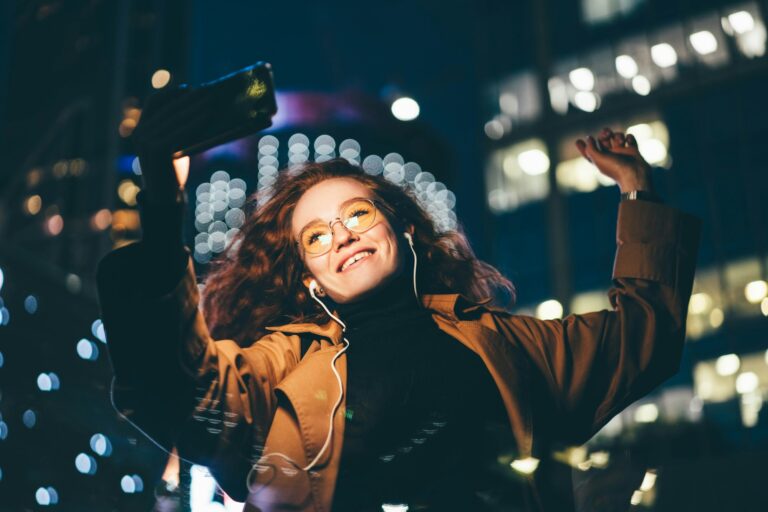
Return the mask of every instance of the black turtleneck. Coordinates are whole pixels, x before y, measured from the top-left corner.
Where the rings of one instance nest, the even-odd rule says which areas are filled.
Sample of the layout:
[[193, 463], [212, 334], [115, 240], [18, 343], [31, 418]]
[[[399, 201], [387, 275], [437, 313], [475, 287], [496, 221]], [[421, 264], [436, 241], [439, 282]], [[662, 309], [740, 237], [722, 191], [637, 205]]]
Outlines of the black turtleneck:
[[345, 334], [350, 344], [347, 350], [346, 423], [340, 470], [333, 506], [334, 511], [380, 511], [384, 502], [406, 502], [412, 510], [452, 510], [457, 506], [463, 509], [481, 511], [487, 509], [474, 492], [494, 487], [496, 458], [500, 451], [510, 448], [511, 437], [508, 420], [497, 388], [480, 357], [437, 327], [430, 311], [423, 308], [415, 298], [411, 273], [404, 272], [371, 295], [357, 303], [336, 305], [336, 311], [347, 326]]

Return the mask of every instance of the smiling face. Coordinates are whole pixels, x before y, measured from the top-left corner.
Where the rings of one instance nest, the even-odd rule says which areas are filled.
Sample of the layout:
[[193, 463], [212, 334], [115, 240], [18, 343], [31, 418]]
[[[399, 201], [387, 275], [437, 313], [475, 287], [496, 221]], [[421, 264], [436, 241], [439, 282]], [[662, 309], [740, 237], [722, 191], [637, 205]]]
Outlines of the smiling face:
[[[402, 235], [397, 233], [380, 208], [372, 225], [363, 232], [357, 233], [350, 231], [339, 221], [334, 222], [330, 250], [324, 254], [316, 255], [306, 253], [299, 248], [306, 269], [311, 276], [304, 280], [306, 286], [312, 277], [336, 303], [354, 302], [363, 298], [378, 287], [399, 274], [403, 266], [400, 247]], [[351, 178], [331, 178], [310, 187], [299, 199], [293, 213], [291, 227], [294, 240], [298, 240], [305, 227], [320, 220], [327, 227], [328, 223], [340, 216], [340, 211], [354, 198], [375, 199], [370, 190], [360, 182]]]

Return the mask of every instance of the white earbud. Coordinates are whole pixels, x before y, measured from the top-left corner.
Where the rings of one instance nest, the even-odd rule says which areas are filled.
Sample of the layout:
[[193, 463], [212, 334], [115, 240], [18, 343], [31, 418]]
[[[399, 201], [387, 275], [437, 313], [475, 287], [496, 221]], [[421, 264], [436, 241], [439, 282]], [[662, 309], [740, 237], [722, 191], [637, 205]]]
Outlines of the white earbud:
[[317, 284], [316, 280], [312, 279], [309, 285], [309, 290], [311, 295], [314, 295], [314, 290], [317, 288]]
[[416, 275], [418, 259], [417, 254], [415, 250], [414, 244], [413, 237], [410, 232], [404, 232], [403, 234], [409, 244], [412, 253], [414, 258], [413, 273], [413, 283], [414, 293], [416, 297], [417, 301], [419, 301], [419, 296], [417, 286]]

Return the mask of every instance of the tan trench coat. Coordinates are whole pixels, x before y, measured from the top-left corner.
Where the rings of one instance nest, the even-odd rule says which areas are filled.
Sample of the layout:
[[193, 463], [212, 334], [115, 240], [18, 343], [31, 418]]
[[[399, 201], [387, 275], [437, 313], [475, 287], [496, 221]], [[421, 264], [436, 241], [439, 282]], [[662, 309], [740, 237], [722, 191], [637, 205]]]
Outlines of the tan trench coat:
[[[100, 301], [114, 371], [113, 400], [117, 409], [163, 447], [177, 446], [183, 458], [208, 466], [224, 490], [234, 498], [247, 501], [246, 510], [330, 510], [344, 436], [344, 402], [335, 415], [332, 443], [316, 467], [306, 474], [276, 455], [259, 460], [259, 456], [280, 452], [303, 466], [316, 457], [327, 436], [330, 411], [338, 396], [338, 385], [330, 366], [332, 357], [342, 348], [340, 327], [332, 320], [323, 325], [295, 324], [269, 328], [275, 332], [242, 349], [232, 340], [212, 340], [198, 305], [198, 290], [191, 260], [186, 273], [174, 289], [160, 297], [149, 297], [141, 288], [136, 256], [140, 243], [114, 250], [100, 262], [98, 273]], [[551, 439], [578, 444], [587, 440], [612, 417], [677, 371], [684, 341], [687, 308], [692, 286], [700, 227], [698, 219], [665, 206], [643, 201], [627, 201], [620, 204], [617, 228], [617, 248], [609, 297], [613, 309], [548, 321], [514, 314], [471, 302], [458, 295], [424, 295], [423, 302], [440, 328], [481, 357], [497, 384], [521, 458], [542, 453]], [[314, 340], [306, 354], [300, 359], [300, 333], [310, 333]], [[343, 354], [335, 363], [342, 380], [346, 381], [346, 358]]]

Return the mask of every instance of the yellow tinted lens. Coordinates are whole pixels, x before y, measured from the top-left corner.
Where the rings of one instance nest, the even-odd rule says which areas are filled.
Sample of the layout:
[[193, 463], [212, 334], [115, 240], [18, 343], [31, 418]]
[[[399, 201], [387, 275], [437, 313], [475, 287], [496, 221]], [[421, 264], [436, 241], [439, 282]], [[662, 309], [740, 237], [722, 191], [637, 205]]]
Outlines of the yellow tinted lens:
[[302, 246], [307, 253], [314, 254], [319, 254], [328, 250], [331, 246], [333, 236], [328, 226], [319, 223], [308, 227], [302, 231], [301, 240]]
[[366, 230], [373, 224], [376, 214], [375, 206], [370, 201], [361, 200], [354, 202], [345, 208], [342, 219], [346, 227], [353, 231], [360, 232]]

